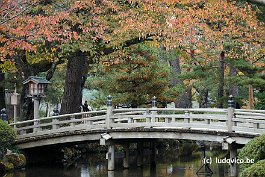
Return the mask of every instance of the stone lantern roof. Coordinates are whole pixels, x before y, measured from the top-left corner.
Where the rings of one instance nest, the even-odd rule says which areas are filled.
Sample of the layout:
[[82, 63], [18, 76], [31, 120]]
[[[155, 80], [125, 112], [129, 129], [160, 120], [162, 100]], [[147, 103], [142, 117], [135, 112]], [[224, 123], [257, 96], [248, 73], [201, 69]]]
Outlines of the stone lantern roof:
[[48, 84], [51, 82], [47, 80], [43, 77], [33, 76], [31, 76], [22, 83], [24, 84], [28, 84], [26, 83], [32, 82], [36, 84]]

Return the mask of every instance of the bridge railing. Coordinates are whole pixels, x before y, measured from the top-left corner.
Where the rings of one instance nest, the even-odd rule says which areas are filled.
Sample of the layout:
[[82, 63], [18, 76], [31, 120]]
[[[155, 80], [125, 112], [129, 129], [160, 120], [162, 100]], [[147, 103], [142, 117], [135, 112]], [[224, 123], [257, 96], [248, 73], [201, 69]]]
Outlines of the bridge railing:
[[[228, 109], [218, 109], [208, 108], [204, 109], [200, 108], [196, 109], [166, 108], [139, 108], [137, 109], [119, 109], [113, 110], [113, 114], [110, 118], [112, 122], [110, 126], [112, 128], [131, 128], [135, 127], [162, 128], [171, 128], [196, 129], [203, 130], [224, 131], [228, 131]], [[247, 110], [235, 110], [232, 118], [232, 131], [244, 132], [255, 133], [265, 133], [265, 111]]]
[[79, 113], [67, 114], [49, 117], [40, 118], [40, 119], [30, 120], [9, 124], [13, 127], [15, 131], [18, 136], [26, 136], [39, 135], [55, 133], [60, 133], [70, 131], [76, 131], [84, 129], [93, 128], [103, 128], [107, 125], [105, 125], [106, 115], [106, 110], [103, 110], [99, 111], [83, 112]]
[[[157, 129], [161, 128], [166, 129], [190, 129], [206, 131], [222, 131], [226, 132], [229, 131], [229, 124], [228, 109], [213, 109], [209, 108], [203, 109], [199, 108], [195, 109], [167, 108], [154, 108], [140, 108], [118, 109], [111, 109], [99, 111], [84, 112], [80, 113], [68, 114], [31, 120], [9, 124], [15, 128], [13, 129], [17, 132], [18, 138], [24, 138], [42, 135], [48, 135], [72, 132], [98, 130], [119, 129], [138, 128], [140, 127], [145, 128], [152, 128]], [[235, 109], [231, 118], [231, 131], [249, 133], [258, 133], [262, 134], [265, 133], [265, 111], [247, 110], [239, 110]]]
[[244, 131], [247, 129], [254, 131], [254, 132], [265, 133], [265, 111], [263, 110], [252, 110], [236, 109], [234, 113], [233, 122], [233, 126], [235, 130], [240, 131]]
[[161, 127], [172, 128], [210, 128], [208, 127], [219, 129], [227, 129], [225, 124], [226, 120], [226, 109], [192, 109], [170, 108], [147, 108], [145, 109], [130, 109], [132, 110], [124, 109], [118, 109], [113, 111], [113, 115], [111, 118], [113, 119], [111, 127], [148, 127], [157, 128]]

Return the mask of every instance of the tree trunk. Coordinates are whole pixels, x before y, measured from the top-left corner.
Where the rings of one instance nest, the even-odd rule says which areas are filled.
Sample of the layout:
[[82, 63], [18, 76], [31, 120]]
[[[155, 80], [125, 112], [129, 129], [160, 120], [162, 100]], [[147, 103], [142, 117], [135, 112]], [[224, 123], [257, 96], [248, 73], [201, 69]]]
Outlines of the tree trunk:
[[217, 97], [218, 95], [217, 101], [218, 99], [218, 103], [217, 107], [219, 108], [223, 108], [225, 106], [223, 105], [224, 99], [223, 101], [224, 93], [224, 59], [225, 55], [224, 52], [221, 52], [219, 60], [220, 65], [219, 70], [219, 80], [218, 89], [218, 93]]
[[[178, 56], [173, 60], [169, 61], [169, 63], [172, 69], [172, 75], [175, 76], [171, 81], [171, 85], [173, 86], [180, 85], [184, 86], [184, 82], [176, 77], [181, 74], [181, 70], [179, 57]], [[187, 88], [177, 99], [175, 103], [175, 107], [178, 108], [190, 108], [192, 104], [191, 103], [191, 88]]]
[[191, 96], [192, 98], [191, 88], [187, 88], [184, 93], [182, 93], [175, 103], [175, 107], [178, 108], [191, 108], [192, 106], [192, 101]]
[[265, 5], [265, 0], [250, 0], [248, 1], [259, 3], [263, 5]]
[[[229, 87], [229, 95], [232, 95], [234, 97], [235, 103], [235, 107], [236, 109], [240, 109], [241, 107], [239, 100], [237, 99], [239, 94], [239, 87], [236, 83], [232, 82]], [[230, 71], [229, 75], [232, 77], [236, 77], [237, 75], [237, 69], [230, 64]]]
[[[238, 85], [237, 85], [234, 83], [232, 83], [229, 88], [229, 95], [233, 95], [233, 97], [236, 97], [234, 98], [238, 97], [239, 92], [239, 88]], [[230, 67], [230, 76], [234, 77], [237, 76], [237, 69], [235, 67], [231, 66]]]
[[68, 59], [66, 77], [65, 82], [64, 93], [61, 108], [60, 114], [63, 114], [80, 112], [82, 103], [82, 91], [86, 77], [88, 65], [88, 63], [85, 55], [84, 55], [80, 52], [78, 52], [77, 54]]
[[0, 71], [0, 109], [4, 108], [5, 106], [5, 74]]
[[207, 108], [208, 106], [208, 102], [209, 90], [205, 88], [205, 89], [200, 90], [199, 93], [199, 107], [202, 108]]
[[170, 82], [171, 85], [174, 86], [175, 86], [179, 84], [183, 85], [183, 81], [177, 78], [177, 76], [181, 74], [181, 70], [179, 57], [178, 56], [174, 59], [176, 60], [170, 60], [169, 63], [172, 69], [172, 75], [176, 77], [172, 77], [171, 81]]
[[21, 93], [21, 98], [20, 103], [21, 107], [20, 112], [21, 117], [21, 121], [30, 120], [34, 118], [34, 105], [32, 99], [32, 98], [27, 97], [28, 89], [28, 85], [23, 85]]
[[254, 109], [254, 99], [253, 86], [252, 84], [249, 84], [249, 109]]

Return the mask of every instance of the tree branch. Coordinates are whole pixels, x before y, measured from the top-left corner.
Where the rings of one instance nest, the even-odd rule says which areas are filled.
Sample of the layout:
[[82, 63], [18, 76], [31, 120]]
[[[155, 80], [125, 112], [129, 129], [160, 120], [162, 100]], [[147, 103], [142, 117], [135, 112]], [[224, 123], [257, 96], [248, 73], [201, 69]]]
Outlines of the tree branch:
[[[34, 2], [36, 3], [30, 4], [24, 8], [21, 7], [25, 4], [20, 4], [20, 8], [22, 8], [22, 11], [21, 11], [14, 15], [2, 21], [0, 21], [0, 25], [1, 25], [17, 17], [22, 14], [26, 11], [31, 7], [36, 5], [38, 2]], [[10, 12], [7, 12], [2, 19], [4, 19], [9, 13]], [[10, 10], [14, 11], [14, 9], [9, 10], [12, 11]]]
[[[135, 44], [137, 44], [147, 41], [151, 41], [154, 39], [150, 38], [154, 36], [154, 34], [150, 34], [143, 38], [144, 37], [138, 38], [140, 37], [135, 38], [125, 41], [123, 45], [121, 45], [123, 49], [124, 48], [131, 46]], [[108, 55], [118, 50], [121, 50], [116, 48], [117, 47], [109, 47], [104, 49], [103, 50], [103, 55]]]
[[263, 5], [265, 5], [265, 0], [249, 0], [249, 1], [262, 4]]
[[51, 66], [46, 75], [46, 79], [49, 80], [52, 78], [56, 70], [57, 65], [62, 64], [64, 61], [61, 59], [60, 58], [57, 62], [53, 62]]

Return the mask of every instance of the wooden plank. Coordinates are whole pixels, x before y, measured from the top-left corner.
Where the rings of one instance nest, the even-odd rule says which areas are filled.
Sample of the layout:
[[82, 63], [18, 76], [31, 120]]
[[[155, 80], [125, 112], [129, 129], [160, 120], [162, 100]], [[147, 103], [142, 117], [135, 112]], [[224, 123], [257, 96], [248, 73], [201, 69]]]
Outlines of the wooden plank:
[[235, 115], [235, 118], [248, 119], [258, 119], [265, 120], [265, 117], [260, 116], [256, 116], [244, 115]]
[[135, 115], [144, 114], [148, 112], [146, 111], [129, 111], [131, 112], [127, 112], [115, 113], [114, 116], [125, 115]]
[[29, 123], [40, 120], [45, 120], [58, 119], [62, 118], [75, 116], [79, 116], [87, 114], [93, 114], [106, 113], [106, 110], [101, 110], [99, 111], [82, 112], [80, 113], [67, 114], [55, 116], [49, 117], [40, 118], [37, 120], [30, 120], [14, 123], [10, 124], [11, 126], [15, 125], [19, 125]]
[[125, 119], [128, 118], [126, 119], [131, 118], [137, 119], [138, 118], [143, 119], [141, 118], [151, 117], [151, 115], [119, 115], [117, 116], [112, 116], [109, 118], [116, 119]]

